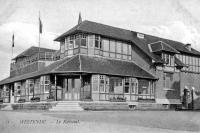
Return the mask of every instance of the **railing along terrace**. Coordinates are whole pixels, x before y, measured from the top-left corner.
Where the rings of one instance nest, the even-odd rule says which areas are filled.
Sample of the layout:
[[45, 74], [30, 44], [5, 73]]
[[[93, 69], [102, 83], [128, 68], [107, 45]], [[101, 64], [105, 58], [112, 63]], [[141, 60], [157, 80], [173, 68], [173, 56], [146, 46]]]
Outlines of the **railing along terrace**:
[[34, 62], [39, 61], [54, 61], [54, 52], [41, 52], [41, 53], [33, 55], [29, 57], [25, 57], [22, 61], [16, 62], [11, 63], [11, 70], [15, 70], [21, 68], [22, 68], [31, 64]]

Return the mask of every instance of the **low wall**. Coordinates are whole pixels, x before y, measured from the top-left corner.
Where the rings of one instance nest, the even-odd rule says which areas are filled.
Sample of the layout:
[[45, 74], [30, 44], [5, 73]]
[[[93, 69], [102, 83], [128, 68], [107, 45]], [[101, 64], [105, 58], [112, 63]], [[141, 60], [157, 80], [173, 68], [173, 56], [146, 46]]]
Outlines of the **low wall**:
[[11, 106], [13, 110], [48, 110], [54, 106], [56, 106], [57, 102], [49, 102], [47, 103], [27, 103], [13, 104]]

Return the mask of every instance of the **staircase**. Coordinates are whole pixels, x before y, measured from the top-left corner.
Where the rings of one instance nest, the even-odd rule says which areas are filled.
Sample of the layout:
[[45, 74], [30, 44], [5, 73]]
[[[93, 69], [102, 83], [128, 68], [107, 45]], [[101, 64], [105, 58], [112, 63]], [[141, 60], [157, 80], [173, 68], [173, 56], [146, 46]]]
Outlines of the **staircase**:
[[80, 105], [79, 106], [79, 101], [60, 101], [55, 105], [57, 106], [53, 106], [50, 110], [49, 108], [49, 111], [83, 111], [83, 107], [82, 109]]
[[167, 109], [165, 108], [160, 104], [154, 103], [149, 102], [151, 103], [145, 102], [139, 102], [135, 109], [138, 110], [163, 110]]

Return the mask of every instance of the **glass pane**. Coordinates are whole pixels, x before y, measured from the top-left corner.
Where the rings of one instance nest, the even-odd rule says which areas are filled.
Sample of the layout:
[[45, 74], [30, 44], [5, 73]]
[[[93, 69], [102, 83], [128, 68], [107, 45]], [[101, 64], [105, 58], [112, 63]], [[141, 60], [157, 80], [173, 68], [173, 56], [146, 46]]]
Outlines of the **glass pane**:
[[69, 49], [68, 48], [69, 41], [69, 37], [66, 37], [65, 40], [65, 50]]
[[107, 40], [103, 39], [102, 42], [104, 52], [105, 51], [109, 51], [109, 40]]
[[149, 80], [148, 82], [148, 80], [144, 80], [142, 79], [138, 81], [138, 90], [139, 88], [138, 93], [141, 94], [150, 94]]
[[86, 47], [87, 45], [87, 44], [86, 41], [87, 43], [86, 38], [87, 38], [85, 34], [82, 34], [81, 37], [81, 46], [82, 46]]
[[103, 52], [103, 56], [108, 57], [109, 57], [109, 53], [107, 52]]
[[95, 48], [99, 48], [100, 46], [100, 37], [95, 35]]
[[80, 44], [80, 37], [81, 36], [77, 35], [75, 37], [75, 43], [74, 48], [78, 48]]
[[123, 43], [123, 54], [128, 54], [128, 45], [125, 43]]
[[89, 35], [88, 38], [88, 46], [89, 48], [93, 48], [94, 47], [94, 43], [95, 39], [94, 41], [95, 37], [94, 35]]
[[121, 49], [122, 45], [121, 42], [117, 42], [116, 45], [116, 52], [118, 53], [122, 53], [122, 47]]
[[110, 52], [115, 52], [115, 41], [110, 41]]
[[[61, 44], [61, 53], [64, 53], [65, 49], [64, 50], [65, 46], [63, 42]], [[40, 58], [41, 58], [41, 57], [40, 56]]]
[[116, 57], [120, 59], [121, 59], [121, 54], [116, 54]]
[[128, 48], [129, 53], [127, 54], [131, 55], [132, 48], [130, 44], [129, 43]]

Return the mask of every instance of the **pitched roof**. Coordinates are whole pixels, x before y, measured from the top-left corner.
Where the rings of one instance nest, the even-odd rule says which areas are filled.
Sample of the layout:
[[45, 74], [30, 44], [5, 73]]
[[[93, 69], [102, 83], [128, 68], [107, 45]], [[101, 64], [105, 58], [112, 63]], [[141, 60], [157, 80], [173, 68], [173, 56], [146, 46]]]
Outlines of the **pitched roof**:
[[162, 62], [160, 58], [154, 54], [149, 51], [148, 44], [153, 43], [160, 41], [161, 41], [167, 44], [171, 47], [177, 50], [177, 51], [189, 54], [194, 55], [200, 56], [200, 52], [192, 48], [191, 51], [188, 50], [183, 43], [171, 40], [158, 37], [141, 33], [142, 34], [144, 35], [144, 39], [140, 38], [137, 37], [138, 32], [124, 29], [119, 28], [106, 25], [86, 20], [81, 23], [77, 25], [68, 31], [56, 38], [55, 41], [59, 41], [61, 40], [65, 37], [71, 34], [74, 34], [80, 32], [91, 33], [100, 35], [106, 37], [122, 40], [134, 43], [137, 47], [138, 47], [150, 57], [156, 61]]
[[137, 65], [133, 62], [123, 61], [121, 60], [117, 60], [105, 58], [100, 57], [86, 56], [82, 56], [80, 57], [81, 61], [81, 71], [86, 72], [93, 73], [97, 73], [113, 75], [124, 76], [129, 76], [139, 78], [156, 79], [158, 79], [157, 78], [148, 72]]
[[130, 62], [118, 60], [108, 59], [100, 57], [87, 56], [81, 55], [77, 55], [70, 58], [65, 58], [61, 60], [55, 62], [46, 67], [39, 71], [22, 75], [15, 77], [11, 78], [7, 78], [1, 81], [0, 80], [0, 85], [9, 83], [17, 81], [23, 80], [42, 75], [50, 74], [55, 73], [69, 73], [73, 72], [90, 73], [94, 73], [105, 74], [123, 76], [130, 76], [139, 78], [156, 79], [154, 76], [145, 70], [136, 65], [134, 62]]
[[40, 52], [55, 52], [56, 50], [45, 48], [43, 48], [39, 47], [41, 48], [33, 46], [29, 48], [18, 55], [14, 58], [12, 59], [16, 59], [20, 57], [26, 57], [31, 56], [39, 52], [39, 50], [40, 48]]

